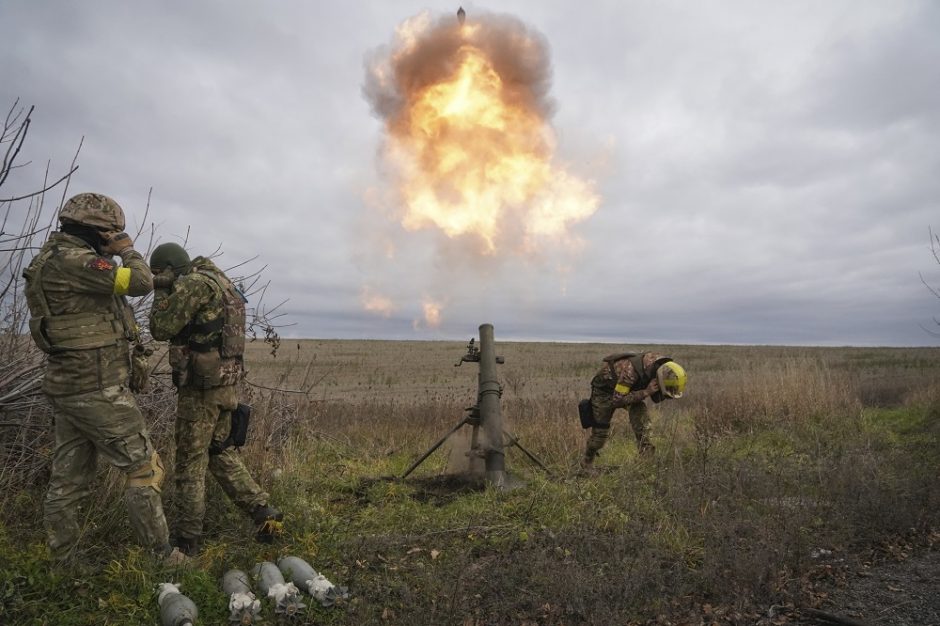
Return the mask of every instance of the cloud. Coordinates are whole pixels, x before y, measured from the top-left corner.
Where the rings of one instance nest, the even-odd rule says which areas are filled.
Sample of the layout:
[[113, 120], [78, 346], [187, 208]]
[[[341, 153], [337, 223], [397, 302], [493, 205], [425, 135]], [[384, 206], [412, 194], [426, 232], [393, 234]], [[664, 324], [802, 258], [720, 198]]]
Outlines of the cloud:
[[[7, 93], [37, 107], [22, 159], [32, 161], [4, 189], [33, 189], [51, 158], [54, 171], [64, 171], [81, 137], [85, 139], [73, 191], [98, 190], [120, 199], [133, 223], [140, 220], [152, 186], [151, 216], [165, 240], [189, 235], [190, 251], [203, 254], [224, 245], [223, 267], [258, 256], [252, 267], [266, 266], [271, 303], [288, 299], [289, 335], [324, 337], [467, 337], [484, 321], [496, 323], [497, 337], [767, 343], [934, 344], [921, 325], [931, 326], [937, 303], [917, 275], [940, 284], [940, 270], [930, 254], [927, 230], [939, 213], [940, 78], [937, 63], [940, 10], [931, 2], [734, 2], [721, 6], [604, 2], [552, 5], [515, 0], [500, 7], [545, 37], [552, 59], [551, 107], [559, 162], [594, 176], [603, 201], [595, 215], [573, 228], [585, 243], [582, 255], [565, 263], [552, 252], [508, 266], [495, 260], [467, 261], [467, 241], [443, 248], [437, 234], [374, 226], [388, 204], [377, 191], [384, 175], [377, 165], [383, 127], [361, 95], [363, 63], [369, 52], [390, 39], [396, 25], [423, 8], [418, 2], [340, 5], [287, 2], [276, 7], [249, 2], [133, 5], [115, 1], [81, 3], [0, 2], [0, 80]], [[449, 294], [439, 328], [412, 322], [424, 318], [422, 298]], [[362, 311], [362, 284], [399, 306], [387, 315]]]

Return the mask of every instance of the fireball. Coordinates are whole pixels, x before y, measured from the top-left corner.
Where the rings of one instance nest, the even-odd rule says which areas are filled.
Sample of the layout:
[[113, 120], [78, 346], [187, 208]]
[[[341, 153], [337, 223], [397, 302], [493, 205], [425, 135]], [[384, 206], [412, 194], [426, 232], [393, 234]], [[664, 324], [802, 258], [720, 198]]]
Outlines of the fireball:
[[382, 155], [391, 167], [401, 207], [400, 222], [406, 230], [436, 229], [448, 238], [475, 237], [480, 253], [488, 255], [507, 250], [515, 253], [534, 252], [545, 242], [571, 241], [570, 226], [591, 217], [600, 202], [591, 182], [580, 178], [555, 162], [556, 139], [548, 119], [552, 107], [546, 97], [550, 75], [547, 47], [541, 38], [512, 17], [484, 16], [477, 21], [440, 20], [435, 24], [424, 14], [399, 26], [393, 48], [371, 65], [365, 91], [384, 122], [387, 136]]

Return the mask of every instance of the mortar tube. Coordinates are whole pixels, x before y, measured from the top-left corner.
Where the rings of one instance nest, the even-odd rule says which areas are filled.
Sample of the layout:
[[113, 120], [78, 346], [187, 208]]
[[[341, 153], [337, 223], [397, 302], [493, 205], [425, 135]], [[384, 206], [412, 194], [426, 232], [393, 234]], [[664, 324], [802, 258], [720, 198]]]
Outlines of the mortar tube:
[[262, 593], [275, 604], [275, 612], [291, 616], [307, 606], [301, 602], [299, 589], [292, 583], [287, 583], [277, 566], [272, 562], [266, 561], [257, 564], [253, 570], [253, 574]]
[[246, 626], [254, 623], [256, 617], [260, 614], [261, 604], [252, 591], [248, 575], [241, 570], [233, 569], [224, 574], [222, 582], [222, 590], [230, 598], [228, 606], [231, 612], [229, 619], [231, 622]]
[[[476, 418], [472, 423], [470, 447], [466, 454], [468, 458], [467, 467], [468, 474], [472, 476], [478, 476], [483, 474], [482, 465], [484, 455], [480, 449], [480, 436], [479, 434], [481, 421], [479, 415], [479, 396], [478, 398], [478, 405], [475, 410], [476, 414]], [[478, 395], [479, 393], [479, 373], [478, 375]]]
[[500, 404], [500, 388], [496, 372], [497, 358], [495, 353], [494, 328], [492, 324], [484, 324], [479, 327], [480, 334], [479, 389], [479, 400], [481, 424], [486, 438], [485, 464], [487, 481], [496, 488], [503, 490], [506, 486], [505, 457], [503, 447], [503, 425]]
[[160, 610], [160, 620], [161, 626], [193, 626], [198, 616], [198, 609], [191, 599], [181, 593], [177, 585], [170, 583], [163, 583], [159, 585], [158, 603]]

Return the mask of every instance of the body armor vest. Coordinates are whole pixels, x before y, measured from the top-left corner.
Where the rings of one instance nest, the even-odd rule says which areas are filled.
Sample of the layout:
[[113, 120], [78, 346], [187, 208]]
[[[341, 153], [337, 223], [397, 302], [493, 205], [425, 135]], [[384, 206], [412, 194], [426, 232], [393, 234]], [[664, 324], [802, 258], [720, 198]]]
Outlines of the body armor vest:
[[629, 359], [637, 375], [637, 381], [630, 387], [633, 389], [645, 389], [651, 381], [651, 377], [647, 374], [646, 369], [643, 364], [642, 354], [629, 352], [613, 354], [603, 358], [607, 365], [612, 384], [616, 384], [617, 376], [613, 366], [615, 362], [625, 359]]
[[208, 343], [190, 342], [190, 348], [199, 351], [209, 348], [214, 348], [218, 350], [222, 358], [242, 358], [244, 354], [246, 314], [244, 298], [234, 285], [224, 274], [204, 268], [198, 268], [197, 272], [210, 280], [216, 294], [221, 299], [223, 315], [216, 319], [203, 325], [194, 325], [190, 328], [194, 331], [207, 334], [212, 332], [218, 328], [220, 334]]
[[48, 354], [65, 350], [78, 350], [93, 349], [113, 345], [121, 340], [135, 341], [138, 336], [133, 314], [121, 296], [113, 296], [109, 312], [87, 312], [53, 315], [42, 285], [42, 272], [49, 259], [56, 251], [53, 246], [48, 246], [23, 272], [27, 282], [25, 293], [31, 315], [29, 327], [32, 338], [39, 348]]
[[60, 314], [54, 314], [43, 286], [43, 273], [58, 251], [57, 245], [47, 243], [22, 274], [26, 281], [25, 293], [30, 314], [29, 328], [32, 339], [41, 350], [50, 355], [44, 386], [47, 392], [57, 395], [80, 393], [109, 386], [127, 383], [129, 358], [128, 342], [138, 340], [139, 336], [133, 312], [122, 296], [110, 295], [106, 308], [99, 306], [92, 310]]
[[[170, 359], [174, 374], [174, 383], [177, 387], [192, 386], [203, 389], [236, 384], [242, 376], [245, 341], [246, 310], [244, 298], [234, 285], [222, 272], [210, 267], [198, 266], [192, 270], [206, 279], [221, 305], [223, 314], [210, 321], [199, 323], [194, 321], [186, 327], [183, 342], [170, 346]], [[189, 337], [193, 334], [210, 337], [206, 340], [199, 341]]]

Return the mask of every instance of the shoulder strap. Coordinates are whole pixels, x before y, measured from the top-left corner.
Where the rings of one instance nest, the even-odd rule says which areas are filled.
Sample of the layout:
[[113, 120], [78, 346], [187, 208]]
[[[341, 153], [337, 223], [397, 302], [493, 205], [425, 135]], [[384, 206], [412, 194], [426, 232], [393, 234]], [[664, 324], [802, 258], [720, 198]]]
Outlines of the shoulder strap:
[[211, 282], [222, 307], [222, 315], [209, 322], [200, 325], [192, 324], [191, 329], [202, 334], [209, 335], [218, 332], [212, 339], [204, 343], [195, 342], [191, 338], [188, 343], [192, 349], [199, 351], [208, 351], [214, 349], [218, 349], [223, 358], [240, 357], [244, 351], [244, 326], [245, 322], [244, 299], [231, 281], [220, 271], [213, 269], [208, 271], [202, 269], [197, 272]]
[[643, 358], [641, 354], [635, 354], [628, 357], [636, 372], [638, 377], [638, 379], [634, 386], [636, 389], [645, 389], [650, 382], [650, 378], [647, 373], [643, 363]]
[[[225, 295], [226, 287], [219, 278], [214, 271], [207, 271], [203, 268], [197, 268], [196, 273], [208, 280], [209, 287], [213, 290], [215, 296], [223, 300]], [[225, 321], [224, 315], [203, 324], [191, 323], [189, 327], [190, 332], [194, 332], [204, 334], [210, 334], [222, 329]]]

